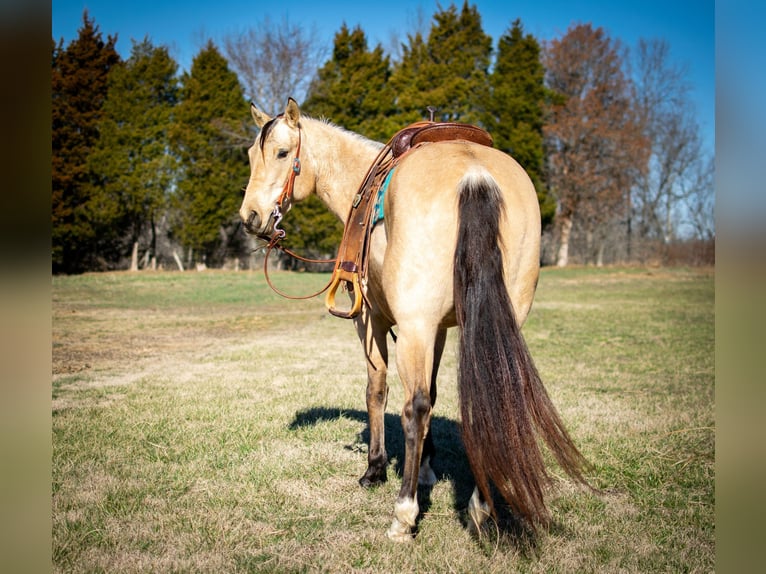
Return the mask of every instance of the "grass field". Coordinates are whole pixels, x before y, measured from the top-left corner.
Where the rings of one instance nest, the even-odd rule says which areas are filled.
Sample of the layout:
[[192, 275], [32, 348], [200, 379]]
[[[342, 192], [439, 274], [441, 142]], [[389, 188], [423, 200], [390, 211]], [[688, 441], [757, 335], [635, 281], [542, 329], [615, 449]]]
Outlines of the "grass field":
[[[400, 481], [403, 447], [399, 418], [403, 394], [393, 367], [386, 423], [391, 466], [387, 485], [364, 491], [356, 482], [366, 468], [365, 364], [352, 324], [326, 314], [322, 300], [288, 301], [273, 295], [258, 272], [116, 273], [53, 278], [53, 479], [52, 486], [54, 571], [61, 572], [714, 572], [714, 279], [713, 270], [665, 269], [543, 269], [535, 303], [524, 332], [547, 388], [581, 450], [594, 465], [589, 477], [599, 494], [577, 488], [553, 465], [557, 481], [548, 498], [555, 524], [534, 538], [517, 534], [506, 514], [478, 540], [465, 530], [465, 508], [472, 486], [457, 424], [455, 333], [451, 333], [439, 378], [439, 397], [431, 427], [437, 446], [437, 486], [420, 494], [423, 514], [414, 543], [398, 546], [385, 538]], [[328, 276], [284, 273], [274, 277], [281, 289], [305, 294], [322, 286]]]

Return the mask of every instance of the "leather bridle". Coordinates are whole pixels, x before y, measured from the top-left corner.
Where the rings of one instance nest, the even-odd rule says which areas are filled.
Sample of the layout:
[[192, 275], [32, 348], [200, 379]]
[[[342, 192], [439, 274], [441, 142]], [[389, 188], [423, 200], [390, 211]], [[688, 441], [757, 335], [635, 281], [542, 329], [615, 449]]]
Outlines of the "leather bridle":
[[264, 260], [264, 275], [267, 283], [274, 292], [285, 298], [295, 300], [301, 300], [313, 298], [327, 290], [332, 282], [332, 278], [321, 290], [306, 296], [290, 296], [277, 289], [270, 279], [268, 272], [268, 261], [271, 251], [276, 248], [294, 258], [307, 263], [335, 263], [337, 259], [324, 259], [320, 260], [305, 258], [278, 244], [287, 236], [285, 230], [278, 227], [283, 216], [282, 207], [286, 201], [292, 202], [294, 191], [295, 179], [301, 172], [300, 152], [301, 148], [301, 130], [298, 126], [298, 142], [295, 156], [281, 193], [271, 215], [273, 222], [273, 229], [267, 245]]
[[286, 200], [292, 202], [296, 175], [300, 175], [301, 167], [300, 153], [301, 147], [301, 130], [298, 126], [298, 141], [296, 149], [296, 154], [292, 161], [292, 165], [285, 182], [282, 190], [271, 216], [273, 220], [273, 232], [269, 243], [275, 242], [275, 237], [277, 242], [285, 237], [286, 233], [283, 229], [277, 228], [283, 216], [282, 207]]

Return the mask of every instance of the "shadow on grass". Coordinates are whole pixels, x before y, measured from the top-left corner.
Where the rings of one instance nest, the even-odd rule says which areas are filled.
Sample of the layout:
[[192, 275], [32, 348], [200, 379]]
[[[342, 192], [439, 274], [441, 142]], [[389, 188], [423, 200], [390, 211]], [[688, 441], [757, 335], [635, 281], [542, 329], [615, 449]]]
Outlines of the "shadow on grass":
[[[456, 421], [440, 416], [432, 416], [430, 431], [433, 435], [436, 451], [432, 466], [439, 481], [450, 481], [454, 490], [455, 510], [460, 517], [463, 527], [468, 528], [467, 506], [475, 485], [461, 438], [460, 426]], [[497, 519], [485, 522], [480, 536], [475, 536], [478, 544], [488, 552], [492, 552], [499, 543], [509, 543], [524, 555], [534, 555], [537, 546], [534, 532], [511, 514], [508, 505], [494, 492], [494, 497]], [[325, 422], [346, 418], [367, 424], [367, 411], [322, 407], [313, 407], [297, 412], [289, 427], [292, 430], [309, 427]], [[405, 450], [400, 416], [386, 412], [385, 417], [386, 448], [391, 468], [401, 478]], [[419, 520], [427, 513], [431, 505], [431, 487], [418, 486], [418, 497], [420, 515]], [[356, 436], [356, 443], [345, 448], [356, 450], [369, 444], [369, 425]], [[554, 524], [549, 527], [552, 532], [560, 532], [560, 526]], [[360, 469], [360, 477], [364, 469]]]

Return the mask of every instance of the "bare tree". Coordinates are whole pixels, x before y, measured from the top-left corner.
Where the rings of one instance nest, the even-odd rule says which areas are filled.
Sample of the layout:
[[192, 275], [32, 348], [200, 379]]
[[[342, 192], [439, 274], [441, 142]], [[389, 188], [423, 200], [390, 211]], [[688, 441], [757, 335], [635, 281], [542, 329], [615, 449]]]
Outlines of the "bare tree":
[[406, 14], [406, 23], [405, 27], [400, 29], [392, 28], [389, 31], [387, 45], [383, 46], [390, 56], [392, 61], [397, 63], [401, 61], [404, 55], [404, 48], [408, 43], [408, 38], [415, 38], [419, 33], [422, 38], [427, 38], [431, 24], [431, 18], [426, 15], [422, 6], [419, 5], [413, 8], [408, 7]]
[[230, 65], [237, 73], [245, 89], [246, 96], [269, 113], [275, 113], [283, 107], [287, 97], [293, 97], [299, 101], [303, 101], [310, 83], [327, 52], [322, 45], [315, 27], [308, 32], [300, 25], [290, 24], [286, 16], [279, 25], [273, 24], [267, 15], [257, 26], [238, 33], [226, 36], [223, 40], [224, 51]]
[[[712, 220], [712, 162], [705, 159], [694, 107], [691, 101], [687, 66], [673, 63], [670, 57], [670, 46], [665, 39], [640, 39], [633, 58], [636, 108], [639, 114], [645, 135], [651, 146], [649, 169], [640, 179], [632, 192], [633, 211], [637, 219], [636, 228], [640, 239], [658, 240], [667, 244], [678, 236], [679, 227], [684, 220], [694, 219], [693, 230], [698, 231], [698, 225], [707, 226]], [[700, 211], [710, 208], [709, 217]]]
[[688, 176], [684, 178], [681, 186], [683, 199], [682, 204], [682, 212], [679, 227], [685, 227], [691, 230], [689, 234], [698, 239], [705, 240], [711, 240], [715, 238], [715, 222], [714, 217], [715, 195], [714, 186], [715, 162], [713, 156], [695, 162]]
[[601, 28], [594, 29], [588, 24], [572, 25], [563, 38], [547, 43], [544, 52], [547, 85], [556, 94], [549, 111], [548, 122], [544, 129], [547, 151], [547, 166], [549, 185], [557, 200], [556, 224], [559, 236], [557, 266], [568, 265], [570, 240], [575, 221], [582, 226], [589, 243], [586, 255], [600, 262], [606, 236], [603, 231], [611, 227], [606, 223], [616, 218], [624, 219], [627, 211], [628, 191], [632, 186], [637, 175], [646, 165], [646, 144], [633, 109], [629, 82], [623, 72], [623, 61], [620, 42], [611, 40]]

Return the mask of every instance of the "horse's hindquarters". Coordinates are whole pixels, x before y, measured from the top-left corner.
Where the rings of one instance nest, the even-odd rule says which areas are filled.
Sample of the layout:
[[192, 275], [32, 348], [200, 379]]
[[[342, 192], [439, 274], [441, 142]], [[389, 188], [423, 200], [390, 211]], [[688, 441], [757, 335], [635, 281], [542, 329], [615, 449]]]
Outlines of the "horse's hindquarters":
[[539, 271], [540, 217], [536, 192], [527, 174], [512, 158], [495, 149], [465, 142], [443, 142], [425, 145], [409, 153], [396, 169], [387, 194], [385, 209], [388, 240], [382, 274], [385, 294], [397, 323], [410, 316], [442, 326], [454, 326], [452, 280], [458, 221], [458, 189], [464, 178], [480, 178], [489, 175], [497, 184], [501, 192], [503, 211], [499, 218], [501, 245], [506, 284], [519, 322], [523, 323], [531, 305]]

